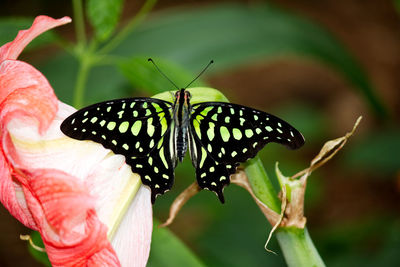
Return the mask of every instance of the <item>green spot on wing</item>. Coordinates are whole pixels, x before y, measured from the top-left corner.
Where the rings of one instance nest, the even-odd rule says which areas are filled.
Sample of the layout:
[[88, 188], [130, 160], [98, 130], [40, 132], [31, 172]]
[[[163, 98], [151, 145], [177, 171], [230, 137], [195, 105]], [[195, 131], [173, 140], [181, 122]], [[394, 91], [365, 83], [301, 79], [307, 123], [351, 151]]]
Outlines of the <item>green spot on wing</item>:
[[201, 150], [201, 159], [199, 167], [202, 168], [206, 158], [207, 154], [206, 150], [202, 147]]
[[121, 123], [118, 129], [120, 133], [124, 133], [128, 130], [129, 124], [129, 122], [127, 121], [125, 121]]
[[148, 121], [147, 132], [150, 137], [152, 137], [154, 133], [155, 129], [154, 125], [152, 125], [153, 122], [153, 118], [152, 118], [148, 119]]
[[253, 135], [253, 131], [250, 129], [246, 129], [245, 132], [245, 134], [247, 138], [251, 138]]
[[199, 138], [201, 138], [201, 133], [200, 126], [199, 122], [195, 119], [194, 121], [193, 119], [193, 125], [197, 135], [198, 135]]
[[165, 118], [165, 113], [163, 112], [161, 113], [159, 113], [158, 116], [160, 117], [161, 131], [161, 135], [165, 135], [164, 134], [168, 128], [167, 120]]
[[239, 129], [235, 128], [232, 130], [233, 136], [234, 138], [238, 140], [240, 140], [242, 137], [242, 133]]
[[212, 106], [208, 107], [207, 107], [202, 111], [199, 113], [205, 117], [206, 115], [207, 117], [208, 112], [209, 112], [214, 108]]
[[115, 128], [116, 124], [114, 121], [110, 121], [107, 125], [107, 129], [111, 131], [112, 130]]
[[224, 126], [220, 127], [220, 130], [221, 136], [224, 142], [228, 142], [230, 137], [230, 134], [228, 129]]
[[141, 129], [142, 125], [142, 121], [138, 120], [132, 125], [131, 130], [132, 134], [136, 136], [137, 136]]
[[152, 105], [155, 109], [157, 113], [161, 112], [164, 110], [159, 106], [160, 105], [156, 103], [152, 103]]
[[214, 139], [215, 135], [214, 131], [214, 127], [210, 127], [207, 131], [207, 135], [210, 141], [212, 141]]
[[159, 155], [166, 169], [168, 169], [168, 164], [166, 159], [164, 155], [164, 147], [161, 147], [160, 152], [159, 150]]

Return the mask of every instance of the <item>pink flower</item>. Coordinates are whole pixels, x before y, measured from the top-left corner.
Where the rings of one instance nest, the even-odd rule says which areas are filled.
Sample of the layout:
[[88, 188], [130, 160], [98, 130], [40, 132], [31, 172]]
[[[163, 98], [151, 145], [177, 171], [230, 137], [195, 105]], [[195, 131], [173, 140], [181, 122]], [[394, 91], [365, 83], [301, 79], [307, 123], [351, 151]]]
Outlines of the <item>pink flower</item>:
[[140, 177], [132, 173], [123, 156], [115, 155], [97, 143], [77, 141], [64, 136], [59, 129], [61, 122], [75, 110], [58, 100], [46, 78], [32, 66], [16, 59], [26, 45], [38, 35], [50, 29], [71, 22], [70, 18], [66, 17], [57, 20], [44, 16], [38, 16], [29, 30], [20, 31], [15, 40], [2, 46], [0, 52], [0, 200], [13, 216], [26, 226], [40, 232], [51, 263], [55, 266], [145, 266], [149, 254], [152, 225], [152, 214], [149, 189], [141, 186]]

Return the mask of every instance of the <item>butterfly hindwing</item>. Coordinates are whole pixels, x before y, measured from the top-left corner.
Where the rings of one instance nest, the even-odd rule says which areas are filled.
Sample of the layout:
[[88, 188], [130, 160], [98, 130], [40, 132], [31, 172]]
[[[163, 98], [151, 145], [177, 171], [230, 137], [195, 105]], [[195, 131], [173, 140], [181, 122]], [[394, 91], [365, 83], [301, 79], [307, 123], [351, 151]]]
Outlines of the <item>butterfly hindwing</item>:
[[219, 198], [222, 203], [224, 203], [223, 188], [231, 182], [229, 178], [231, 174], [235, 173], [237, 165], [233, 165], [225, 163], [220, 163], [216, 161], [204, 147], [201, 142], [195, 134], [190, 133], [191, 136], [189, 142], [190, 146], [189, 146], [192, 162], [196, 170], [196, 176], [198, 185], [203, 189], [207, 189], [215, 192]]
[[157, 195], [163, 194], [172, 187], [174, 180], [174, 169], [176, 165], [176, 161], [174, 159], [170, 144], [171, 140], [171, 129], [169, 129], [157, 143], [155, 148], [145, 157], [134, 157], [126, 158], [126, 162], [131, 166], [133, 171], [139, 174], [143, 183], [151, 188], [151, 200], [154, 205], [154, 203]]
[[172, 106], [171, 103], [161, 100], [152, 98], [129, 98], [108, 101], [92, 105], [78, 111], [73, 114], [64, 121], [61, 126], [62, 132], [68, 136], [80, 140], [91, 140], [100, 143], [106, 148], [111, 149], [114, 153], [124, 155], [127, 163], [131, 166], [133, 172], [137, 173], [141, 176], [142, 182], [150, 187], [152, 191], [152, 201], [154, 202], [156, 194], [161, 194], [171, 188], [174, 177], [174, 173], [173, 169], [175, 166], [171, 159], [171, 153], [169, 144], [170, 140], [171, 110]]
[[221, 201], [223, 201], [222, 190], [225, 185], [229, 184], [229, 176], [235, 172], [238, 164], [254, 157], [267, 143], [272, 142], [280, 143], [292, 149], [296, 149], [304, 144], [304, 138], [298, 131], [286, 122], [268, 113], [247, 107], [235, 104], [220, 102], [203, 102], [192, 106], [192, 110], [190, 122], [190, 130], [192, 137], [191, 154], [193, 163], [196, 169], [196, 174], [199, 185], [203, 188], [207, 188], [217, 193]]

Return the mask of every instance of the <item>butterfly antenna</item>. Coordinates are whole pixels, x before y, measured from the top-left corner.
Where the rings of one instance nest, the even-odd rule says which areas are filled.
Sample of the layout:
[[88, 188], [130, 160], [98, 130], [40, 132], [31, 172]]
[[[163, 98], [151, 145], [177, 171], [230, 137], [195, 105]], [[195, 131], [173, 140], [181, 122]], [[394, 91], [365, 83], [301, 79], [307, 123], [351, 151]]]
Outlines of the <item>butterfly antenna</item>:
[[185, 87], [185, 89], [187, 88], [201, 76], [208, 68], [213, 62], [214, 64], [214, 62], [212, 59], [203, 70]]
[[148, 61], [152, 63], [156, 68], [159, 72], [161, 74], [172, 84], [176, 87], [177, 90], [181, 89], [170, 79], [164, 74], [156, 64], [150, 57], [148, 60]]

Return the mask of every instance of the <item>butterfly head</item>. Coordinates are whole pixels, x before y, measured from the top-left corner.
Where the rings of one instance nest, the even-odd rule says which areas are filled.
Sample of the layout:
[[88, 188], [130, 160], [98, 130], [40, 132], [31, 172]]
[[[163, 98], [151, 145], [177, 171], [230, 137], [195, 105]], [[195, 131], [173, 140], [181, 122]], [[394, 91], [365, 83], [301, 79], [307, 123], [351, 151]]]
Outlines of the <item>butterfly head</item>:
[[188, 103], [190, 100], [191, 95], [190, 92], [183, 88], [177, 91], [176, 90], [175, 97], [175, 103], [181, 104]]

